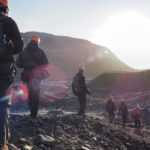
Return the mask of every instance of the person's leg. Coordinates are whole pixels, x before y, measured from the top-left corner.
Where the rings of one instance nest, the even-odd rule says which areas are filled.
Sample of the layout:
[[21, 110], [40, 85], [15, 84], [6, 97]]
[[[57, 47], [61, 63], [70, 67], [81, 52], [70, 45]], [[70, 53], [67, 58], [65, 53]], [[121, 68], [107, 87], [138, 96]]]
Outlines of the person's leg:
[[34, 94], [32, 99], [33, 99], [32, 107], [33, 109], [33, 116], [36, 117], [37, 117], [39, 105], [39, 91], [34, 91]]
[[113, 113], [109, 112], [109, 123], [112, 123], [112, 114]]
[[86, 104], [86, 95], [83, 95], [82, 102], [82, 114], [85, 114]]
[[139, 118], [137, 121], [137, 125], [139, 129], [141, 126], [141, 122]]
[[41, 81], [40, 81], [37, 79], [34, 79], [30, 80], [30, 81], [28, 85], [30, 86], [28, 86], [29, 92], [29, 107], [31, 114], [30, 113], [31, 117], [35, 118], [36, 117], [38, 113], [39, 103], [39, 97], [40, 89]]
[[123, 115], [122, 117], [122, 122], [124, 128], [125, 126], [125, 119]]
[[78, 115], [80, 115], [82, 111], [82, 98], [83, 97], [79, 96], [78, 95], [79, 107]]
[[30, 113], [31, 116], [32, 110], [32, 90], [30, 86], [30, 82], [28, 82], [30, 81], [26, 82], [28, 90], [28, 105]]
[[9, 137], [9, 132], [8, 119], [8, 115], [9, 103], [11, 99], [12, 93], [12, 87], [11, 89], [10, 84], [12, 83], [4, 81], [0, 81], [0, 148], [3, 149], [5, 145], [6, 148], [8, 143]]
[[139, 127], [138, 126], [138, 122], [136, 117], [135, 119], [135, 128]]
[[9, 133], [8, 124], [8, 105], [6, 104], [0, 104], [0, 146], [1, 148], [8, 144]]
[[122, 116], [123, 120], [123, 125], [125, 128], [127, 121], [127, 115], [124, 115]]
[[31, 118], [33, 114], [33, 104], [34, 106], [33, 101], [33, 92], [31, 88], [27, 88], [29, 89], [28, 92], [29, 90], [28, 95], [28, 103], [30, 114]]

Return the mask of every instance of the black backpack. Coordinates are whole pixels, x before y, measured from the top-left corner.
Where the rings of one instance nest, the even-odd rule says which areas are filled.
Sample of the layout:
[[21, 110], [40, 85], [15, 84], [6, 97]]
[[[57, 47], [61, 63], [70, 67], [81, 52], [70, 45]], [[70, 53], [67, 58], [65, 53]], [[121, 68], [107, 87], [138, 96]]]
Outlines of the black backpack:
[[80, 76], [79, 75], [75, 75], [73, 78], [73, 80], [72, 84], [74, 93], [77, 94], [81, 91], [81, 87], [79, 82]]
[[1, 16], [0, 19], [0, 59], [3, 59], [7, 53], [8, 47], [7, 36], [8, 35], [4, 34], [4, 29], [3, 31], [4, 27], [5, 18], [6, 20], [7, 17], [5, 16]]

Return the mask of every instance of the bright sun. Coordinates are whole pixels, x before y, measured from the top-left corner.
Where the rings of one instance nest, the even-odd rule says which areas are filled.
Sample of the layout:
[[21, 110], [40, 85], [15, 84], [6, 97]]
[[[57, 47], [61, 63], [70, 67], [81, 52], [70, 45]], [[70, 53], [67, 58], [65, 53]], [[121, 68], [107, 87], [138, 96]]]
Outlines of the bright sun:
[[101, 27], [96, 30], [92, 32], [92, 41], [105, 46], [107, 47], [113, 52], [123, 61], [130, 66], [137, 69], [150, 69], [150, 18], [148, 18], [141, 14], [134, 12], [126, 12], [128, 13], [118, 14], [120, 15], [115, 15], [109, 18]]

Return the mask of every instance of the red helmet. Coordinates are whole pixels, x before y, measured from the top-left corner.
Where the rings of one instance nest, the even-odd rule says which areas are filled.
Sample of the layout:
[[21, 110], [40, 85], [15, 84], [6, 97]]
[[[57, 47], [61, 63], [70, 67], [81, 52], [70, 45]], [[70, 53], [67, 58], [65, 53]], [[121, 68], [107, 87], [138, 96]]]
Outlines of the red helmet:
[[8, 7], [8, 0], [0, 0], [0, 4], [2, 4], [4, 6]]

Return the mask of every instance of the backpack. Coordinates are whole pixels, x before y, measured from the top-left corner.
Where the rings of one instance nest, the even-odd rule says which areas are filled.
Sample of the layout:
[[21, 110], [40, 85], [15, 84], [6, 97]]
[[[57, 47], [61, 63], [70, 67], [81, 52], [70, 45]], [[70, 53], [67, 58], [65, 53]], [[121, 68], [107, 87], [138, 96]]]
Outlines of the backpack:
[[35, 57], [31, 51], [29, 51], [27, 52], [31, 55], [30, 56], [34, 62], [35, 62], [37, 66], [42, 66], [37, 68], [39, 69], [34, 69], [33, 72], [33, 76], [38, 79], [42, 80], [47, 79], [50, 75], [48, 71], [42, 67], [44, 67], [44, 66], [40, 64], [38, 59]]
[[4, 54], [8, 54], [6, 52], [8, 44], [7, 41], [7, 36], [8, 35], [4, 34], [3, 26], [4, 28], [4, 22], [6, 17], [4, 16], [3, 15], [0, 19], [0, 59], [1, 59], [6, 55]]
[[132, 111], [133, 118], [134, 117], [139, 117], [140, 115], [140, 109], [136, 108]]
[[72, 87], [73, 85], [73, 91], [76, 96], [81, 90], [80, 83], [79, 85], [79, 80], [80, 76], [79, 75], [75, 75], [73, 78]]

